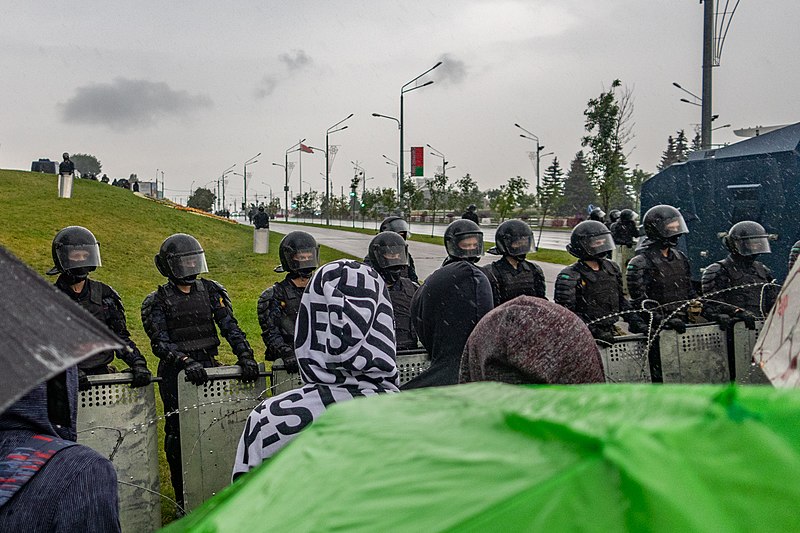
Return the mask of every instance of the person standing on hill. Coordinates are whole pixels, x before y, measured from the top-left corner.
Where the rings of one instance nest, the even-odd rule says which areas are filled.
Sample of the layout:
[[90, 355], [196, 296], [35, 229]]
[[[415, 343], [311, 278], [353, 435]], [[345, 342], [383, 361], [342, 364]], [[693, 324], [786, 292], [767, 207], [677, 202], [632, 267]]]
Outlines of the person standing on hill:
[[75, 169], [74, 163], [70, 159], [69, 155], [66, 151], [63, 155], [63, 161], [59, 165], [59, 174], [64, 175], [74, 175]]
[[119, 294], [109, 285], [89, 278], [89, 274], [101, 265], [99, 244], [92, 232], [82, 226], [69, 226], [58, 232], [52, 243], [52, 255], [54, 266], [46, 274], [51, 275], [58, 275], [55, 286], [112, 330], [127, 346], [127, 350], [102, 352], [87, 359], [78, 364], [79, 390], [87, 390], [90, 386], [87, 376], [117, 372], [114, 368], [109, 366], [116, 356], [121, 359], [130, 367], [133, 387], [141, 387], [150, 384], [151, 375], [146, 362], [127, 329], [125, 311]]
[[[230, 299], [224, 287], [215, 281], [199, 278], [199, 274], [208, 272], [204, 251], [197, 239], [190, 235], [179, 233], [169, 237], [163, 242], [154, 262], [158, 270], [169, 281], [147, 296], [142, 305], [141, 314], [145, 331], [150, 339], [153, 353], [159, 358], [158, 375], [162, 377], [159, 389], [166, 413], [172, 413], [178, 409], [178, 375], [181, 370], [185, 371], [186, 380], [198, 386], [209, 381], [206, 369], [220, 365], [215, 359], [220, 344], [217, 327], [229, 343], [240, 367], [242, 381], [255, 381], [258, 377], [259, 369], [245, 334], [240, 328], [234, 316]], [[183, 490], [179, 416], [175, 413], [166, 417], [164, 446], [177, 502], [183, 507]]]
[[264, 205], [258, 207], [258, 211], [253, 218], [253, 222], [255, 229], [269, 229], [269, 217], [265, 210]]

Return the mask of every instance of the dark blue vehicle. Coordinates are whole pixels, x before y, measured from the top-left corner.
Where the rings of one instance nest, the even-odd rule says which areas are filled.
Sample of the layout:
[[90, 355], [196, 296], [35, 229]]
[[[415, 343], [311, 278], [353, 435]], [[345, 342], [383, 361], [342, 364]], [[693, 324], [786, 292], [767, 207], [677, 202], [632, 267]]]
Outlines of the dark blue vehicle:
[[752, 220], [761, 223], [769, 233], [778, 236], [771, 244], [772, 253], [763, 255], [759, 259], [771, 269], [777, 281], [782, 281], [786, 277], [788, 256], [792, 244], [800, 238], [800, 122], [792, 125], [722, 148], [693, 152], [685, 162], [672, 165], [654, 176], [643, 184], [641, 196], [642, 213], [654, 205], [667, 204], [680, 208], [691, 233], [682, 239], [681, 246], [688, 254], [692, 265], [693, 280], [699, 280], [702, 269], [728, 254], [717, 233], [727, 231], [734, 223], [744, 220]]

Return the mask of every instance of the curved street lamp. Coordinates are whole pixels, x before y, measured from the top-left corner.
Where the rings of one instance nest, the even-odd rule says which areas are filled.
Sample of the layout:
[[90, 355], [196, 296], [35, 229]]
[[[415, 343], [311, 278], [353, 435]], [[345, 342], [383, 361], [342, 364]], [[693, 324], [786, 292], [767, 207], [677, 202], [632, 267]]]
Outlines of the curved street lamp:
[[330, 225], [330, 177], [331, 163], [329, 157], [329, 135], [343, 130], [349, 127], [346, 125], [337, 129], [337, 127], [355, 115], [352, 113], [346, 117], [327, 129], [326, 134], [325, 163], [326, 169], [325, 173], [326, 189], [325, 195], [326, 203], [326, 225]]
[[246, 168], [248, 164], [254, 164], [258, 162], [256, 158], [260, 156], [262, 152], [260, 152], [245, 162], [243, 166], [244, 167], [243, 172], [243, 203], [246, 209], [247, 201], [247, 177]]

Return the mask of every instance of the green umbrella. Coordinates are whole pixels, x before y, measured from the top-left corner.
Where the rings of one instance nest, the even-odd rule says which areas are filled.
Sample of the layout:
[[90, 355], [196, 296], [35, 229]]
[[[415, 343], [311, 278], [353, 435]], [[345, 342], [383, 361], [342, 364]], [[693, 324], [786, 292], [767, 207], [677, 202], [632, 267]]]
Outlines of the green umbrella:
[[168, 529], [175, 531], [439, 531], [443, 530], [608, 531], [796, 531], [800, 526], [797, 510], [800, 494], [800, 391], [756, 387], [609, 385], [523, 387], [492, 383], [466, 385], [419, 390], [337, 404], [277, 456]]

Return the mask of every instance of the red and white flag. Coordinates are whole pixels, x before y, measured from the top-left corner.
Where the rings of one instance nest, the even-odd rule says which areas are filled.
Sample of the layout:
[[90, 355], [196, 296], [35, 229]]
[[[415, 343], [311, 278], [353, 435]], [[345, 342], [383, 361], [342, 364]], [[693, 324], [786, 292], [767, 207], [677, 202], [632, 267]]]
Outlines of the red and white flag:
[[314, 153], [313, 149], [308, 146], [301, 143], [299, 147], [300, 150], [304, 152], [310, 153]]

